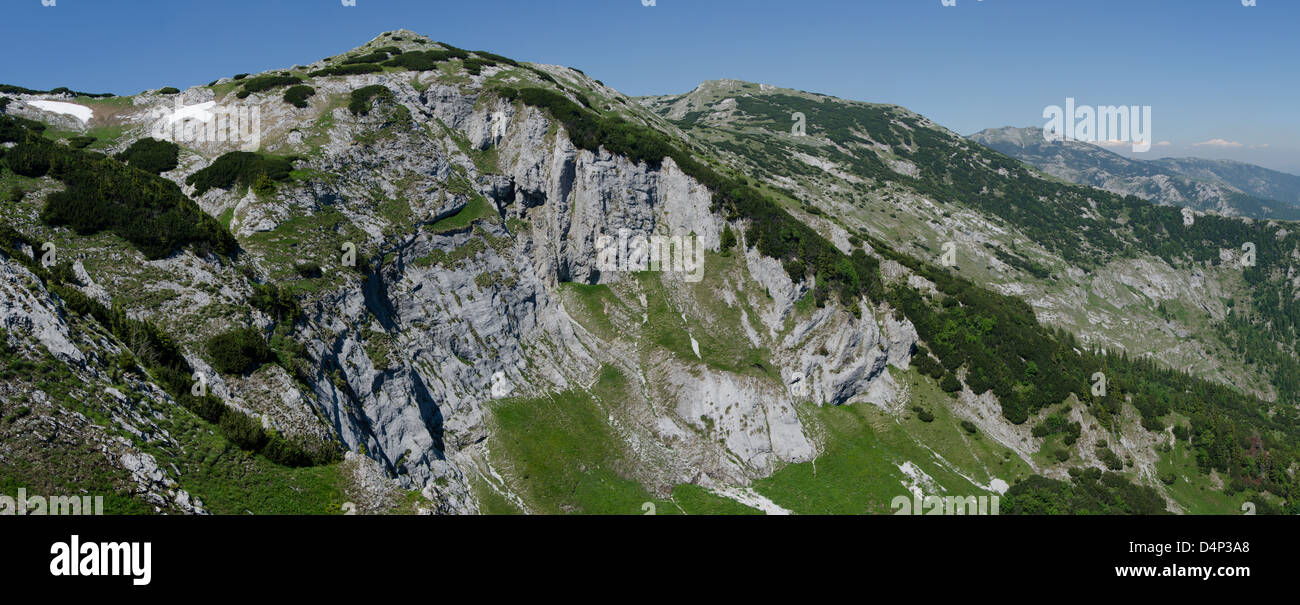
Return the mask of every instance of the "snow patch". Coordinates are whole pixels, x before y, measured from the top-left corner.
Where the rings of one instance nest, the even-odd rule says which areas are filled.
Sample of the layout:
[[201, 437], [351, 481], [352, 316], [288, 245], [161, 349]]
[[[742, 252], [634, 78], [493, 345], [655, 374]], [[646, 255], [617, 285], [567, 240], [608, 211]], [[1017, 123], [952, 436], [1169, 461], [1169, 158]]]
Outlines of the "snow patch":
[[27, 104], [42, 110], [54, 113], [70, 115], [84, 123], [89, 121], [93, 116], [93, 110], [88, 107], [71, 103], [42, 100], [26, 101]]

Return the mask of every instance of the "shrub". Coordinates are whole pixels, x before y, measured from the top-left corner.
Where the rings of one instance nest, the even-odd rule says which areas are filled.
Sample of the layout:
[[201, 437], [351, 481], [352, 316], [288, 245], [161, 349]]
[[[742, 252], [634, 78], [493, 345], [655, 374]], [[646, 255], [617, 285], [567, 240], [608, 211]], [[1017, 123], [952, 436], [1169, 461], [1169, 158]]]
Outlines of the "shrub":
[[137, 363], [133, 355], [127, 350], [123, 349], [120, 353], [117, 360], [118, 369], [124, 373], [130, 373], [136, 371]]
[[178, 166], [179, 146], [169, 141], [163, 141], [146, 137], [136, 141], [126, 150], [116, 155], [116, 159], [142, 170], [156, 174], [172, 170]]
[[248, 415], [228, 407], [226, 407], [218, 420], [218, 424], [223, 433], [230, 441], [243, 449], [254, 452], [260, 451], [268, 443], [268, 437], [261, 424]]
[[1065, 448], [1057, 448], [1053, 454], [1058, 462], [1063, 462], [1068, 461], [1071, 455], [1069, 450]]
[[494, 61], [489, 60], [477, 57], [472, 57], [463, 60], [462, 64], [464, 69], [469, 73], [473, 75], [480, 75], [483, 68], [497, 65]]
[[969, 434], [974, 435], [978, 433], [978, 429], [975, 424], [968, 420], [962, 420], [960, 424], [963, 429]]
[[130, 242], [150, 260], [165, 257], [177, 248], [193, 243], [203, 243], [222, 254], [232, 253], [239, 247], [229, 231], [185, 196], [175, 183], [144, 171], [130, 168], [112, 158], [62, 145], [36, 135], [23, 121], [0, 116], [0, 139], [17, 139], [22, 141], [5, 155], [6, 164], [29, 174], [47, 171], [66, 187], [48, 196], [40, 218], [51, 226], [69, 226], [82, 236], [108, 230]]
[[309, 86], [303, 85], [294, 85], [285, 91], [283, 98], [284, 101], [298, 108], [305, 108], [309, 105], [307, 101], [308, 98], [315, 95], [315, 89]]
[[232, 79], [238, 81], [248, 77], [250, 75], [246, 73], [240, 73], [242, 74], [237, 74], [232, 77]]
[[329, 67], [311, 72], [309, 75], [313, 77], [330, 76], [340, 76], [353, 75], [382, 72], [384, 68], [375, 64], [350, 64]]
[[292, 323], [302, 313], [296, 300], [288, 290], [283, 290], [274, 284], [260, 284], [252, 281], [253, 294], [248, 300], [250, 305], [272, 316], [278, 321]]
[[274, 356], [262, 334], [254, 328], [242, 328], [214, 336], [207, 341], [206, 348], [213, 367], [222, 374], [247, 374], [255, 370], [265, 363], [274, 360]]
[[251, 152], [235, 151], [222, 155], [209, 166], [189, 176], [185, 183], [196, 187], [195, 195], [202, 195], [213, 187], [229, 190], [234, 187], [249, 187], [259, 183], [259, 177], [264, 176], [273, 181], [287, 181], [293, 167], [291, 161], [285, 158]]
[[725, 224], [721, 238], [720, 247], [721, 252], [728, 253], [737, 243], [737, 239], [729, 224]]
[[474, 51], [474, 54], [491, 64], [502, 63], [512, 66], [518, 67], [521, 64], [512, 59], [486, 51]]
[[96, 137], [88, 135], [78, 135], [80, 136], [75, 136], [68, 139], [68, 145], [76, 149], [83, 149], [94, 143], [96, 141]]
[[928, 423], [933, 421], [934, 417], [932, 413], [925, 409], [918, 406], [912, 407], [917, 416], [917, 418], [924, 422]]
[[469, 53], [459, 50], [439, 50], [437, 51], [413, 51], [396, 56], [384, 63], [385, 66], [398, 67], [414, 71], [427, 71], [436, 69], [438, 63], [456, 59], [469, 59]]
[[31, 409], [27, 406], [20, 406], [11, 413], [5, 416], [3, 420], [3, 424], [11, 424], [31, 414]]
[[318, 278], [323, 275], [321, 266], [318, 263], [310, 261], [302, 261], [295, 263], [295, 269], [299, 275], [305, 278]]
[[10, 149], [5, 153], [4, 160], [9, 169], [19, 175], [36, 178], [44, 176], [49, 172], [51, 165], [51, 155], [47, 146], [36, 142], [23, 142]]
[[355, 115], [368, 115], [374, 99], [389, 100], [393, 99], [393, 93], [386, 87], [382, 85], [371, 85], [352, 91], [348, 109]]
[[165, 95], [171, 95], [180, 93], [180, 89], [173, 87], [164, 87], [160, 89], [157, 93]]
[[946, 392], [951, 393], [955, 393], [962, 390], [962, 384], [956, 377], [956, 376], [950, 373], [944, 376], [940, 383], [940, 387]]
[[283, 86], [288, 86], [302, 83], [302, 79], [297, 77], [291, 76], [268, 74], [269, 75], [258, 76], [244, 81], [241, 89], [236, 96], [241, 99], [249, 96], [250, 94], [269, 90]]
[[1100, 446], [1096, 448], [1097, 457], [1111, 470], [1119, 470], [1123, 468], [1123, 463], [1119, 457], [1112, 450], [1107, 447]]
[[369, 64], [376, 64], [388, 60], [388, 53], [381, 50], [371, 53], [349, 58], [341, 62], [342, 65]]
[[[1080, 423], [1069, 421], [1063, 414], [1051, 414], [1032, 429], [1031, 434], [1035, 437], [1042, 438], [1050, 435], [1059, 433], [1064, 435], [1063, 440], [1064, 445], [1073, 445], [1081, 434], [1082, 427]], [[1100, 445], [1104, 447], [1104, 442]]]

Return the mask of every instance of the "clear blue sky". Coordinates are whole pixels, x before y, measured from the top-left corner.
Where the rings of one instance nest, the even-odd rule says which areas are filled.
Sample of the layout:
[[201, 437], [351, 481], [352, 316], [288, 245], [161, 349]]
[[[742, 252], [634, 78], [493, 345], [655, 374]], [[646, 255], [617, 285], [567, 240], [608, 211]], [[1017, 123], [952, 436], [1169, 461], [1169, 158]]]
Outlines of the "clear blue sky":
[[[58, 87], [128, 94], [165, 85], [181, 87], [204, 84], [218, 77], [304, 63], [349, 49], [386, 30], [405, 28], [466, 48], [488, 50], [522, 60], [575, 66], [630, 95], [682, 93], [706, 79], [737, 78], [862, 100], [903, 104], [962, 134], [1000, 125], [1043, 125], [1042, 109], [1074, 96], [1083, 105], [1152, 105], [1155, 140], [1171, 142], [1139, 157], [1186, 155], [1232, 158], [1300, 174], [1300, 0], [1258, 0], [1258, 7], [1243, 7], [1240, 0], [957, 0], [956, 7], [943, 7], [940, 0], [658, 0], [655, 7], [642, 7], [642, 0], [360, 0], [351, 8], [335, 0], [59, 0], [50, 8], [38, 0], [1, 0], [0, 23], [0, 82], [44, 89]], [[1229, 145], [1194, 145], [1219, 138]]]

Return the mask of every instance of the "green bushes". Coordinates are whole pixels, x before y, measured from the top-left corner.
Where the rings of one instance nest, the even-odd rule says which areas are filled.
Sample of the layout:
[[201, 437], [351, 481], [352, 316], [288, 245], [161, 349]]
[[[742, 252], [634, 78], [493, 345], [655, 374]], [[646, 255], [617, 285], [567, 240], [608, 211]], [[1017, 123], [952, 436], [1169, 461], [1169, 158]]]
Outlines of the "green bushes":
[[978, 435], [978, 429], [975, 424], [968, 420], [961, 420], [960, 425], [968, 434], [973, 435]]
[[349, 58], [341, 62], [342, 65], [369, 64], [377, 64], [385, 61], [389, 59], [388, 53], [381, 50], [367, 54]]
[[387, 66], [396, 67], [414, 71], [429, 71], [437, 68], [438, 63], [456, 59], [464, 60], [470, 58], [468, 53], [458, 49], [452, 50], [418, 51], [408, 52], [392, 58], [383, 64]]
[[517, 67], [521, 66], [521, 64], [514, 60], [500, 55], [485, 51], [474, 51], [474, 54], [490, 64], [497, 64], [499, 63]]
[[279, 288], [276, 284], [261, 284], [249, 279], [253, 289], [253, 293], [249, 300], [249, 304], [273, 317], [279, 322], [293, 323], [301, 314], [301, 309], [290, 291]]
[[962, 384], [959, 379], [958, 380], [954, 374], [947, 373], [940, 382], [940, 388], [946, 392], [951, 393], [955, 393], [962, 390]]
[[295, 263], [295, 270], [301, 277], [308, 278], [318, 278], [322, 276], [322, 268], [318, 263], [309, 261], [303, 261]]
[[262, 92], [284, 86], [288, 86], [302, 83], [302, 79], [294, 76], [268, 74], [244, 80], [241, 89], [236, 96], [241, 99], [247, 97], [253, 93]]
[[26, 139], [30, 133], [41, 134], [48, 128], [45, 124], [25, 118], [15, 116], [13, 117], [6, 117], [0, 121], [0, 143], [11, 142], [20, 142]]
[[260, 332], [252, 328], [242, 328], [214, 336], [206, 342], [206, 350], [214, 368], [224, 374], [244, 374], [251, 373], [262, 365], [275, 359], [273, 353]]
[[80, 135], [69, 138], [68, 141], [69, 146], [78, 149], [83, 149], [91, 145], [96, 141], [96, 137], [88, 135]]
[[0, 140], [21, 133], [22, 141], [5, 154], [4, 161], [16, 173], [34, 177], [48, 174], [65, 184], [65, 189], [48, 195], [40, 218], [49, 225], [70, 227], [83, 236], [108, 230], [130, 242], [149, 259], [163, 258], [180, 247], [192, 244], [204, 244], [217, 253], [229, 254], [237, 250], [237, 243], [227, 229], [205, 213], [172, 182], [150, 173], [130, 167], [103, 155], [56, 144], [25, 128], [22, 123], [0, 115]]
[[497, 65], [496, 62], [478, 57], [473, 57], [463, 60], [462, 64], [464, 69], [469, 73], [473, 75], [480, 75], [483, 68]]
[[234, 187], [251, 187], [258, 183], [259, 177], [264, 177], [274, 182], [284, 182], [289, 180], [293, 166], [291, 161], [285, 158], [251, 152], [236, 151], [222, 155], [209, 166], [191, 175], [186, 179], [186, 184], [196, 187], [195, 195], [202, 195], [213, 187], [229, 190]]
[[384, 68], [375, 64], [348, 64], [329, 67], [311, 72], [309, 75], [313, 77], [332, 76], [343, 76], [382, 72]]
[[180, 93], [180, 89], [173, 87], [164, 87], [159, 89], [158, 93], [164, 95], [171, 95]]
[[51, 225], [66, 225], [83, 235], [109, 230], [135, 245], [147, 258], [154, 259], [165, 257], [177, 248], [193, 243], [204, 243], [220, 254], [231, 254], [239, 247], [229, 231], [185, 196], [174, 183], [143, 171], [128, 168], [108, 157], [98, 160], [84, 159], [59, 167], [57, 176], [68, 186], [65, 190], [51, 194], [41, 215], [42, 220]]
[[143, 138], [136, 141], [126, 150], [116, 155], [116, 159], [135, 167], [156, 174], [172, 170], [178, 166], [179, 146], [169, 141], [162, 141], [151, 138]]
[[1033, 428], [1031, 432], [1034, 437], [1043, 438], [1055, 434], [1064, 434], [1063, 443], [1068, 446], [1075, 443], [1081, 434], [1082, 426], [1079, 422], [1068, 421], [1065, 417], [1059, 414], [1052, 414]]
[[71, 90], [66, 87], [59, 87], [48, 91], [36, 90], [18, 86], [4, 84], [0, 84], [0, 93], [17, 94], [62, 94], [72, 96], [82, 96], [94, 98], [106, 98], [116, 96], [110, 93], [89, 93]]
[[729, 254], [731, 249], [737, 245], [737, 239], [729, 224], [725, 224], [720, 243], [720, 250], [724, 255]]
[[309, 105], [307, 101], [308, 98], [315, 95], [315, 89], [309, 86], [303, 85], [294, 85], [285, 91], [283, 98], [285, 102], [298, 108], [305, 108]]
[[350, 111], [355, 115], [367, 115], [371, 108], [373, 100], [377, 98], [381, 100], [392, 100], [394, 96], [391, 90], [382, 85], [371, 85], [352, 91], [350, 101], [348, 106]]
[[1098, 457], [1110, 470], [1117, 471], [1123, 469], [1123, 464], [1119, 456], [1108, 447], [1099, 445], [1096, 449], [1096, 453]]
[[1061, 481], [1035, 475], [1015, 484], [1004, 495], [1001, 509], [1004, 514], [1056, 515], [1063, 514], [1125, 514], [1148, 515], [1167, 514], [1164, 500], [1154, 488], [1136, 485], [1123, 475], [1090, 468], [1077, 473], [1071, 472], [1072, 481]]
[[918, 346], [919, 351], [912, 359], [911, 364], [921, 373], [927, 375], [936, 380], [941, 380], [946, 374], [945, 368], [922, 348]]
[[50, 170], [52, 156], [48, 145], [40, 142], [22, 142], [7, 151], [4, 156], [5, 164], [16, 174], [29, 177], [38, 178], [46, 175]]
[[932, 413], [921, 407], [915, 405], [912, 409], [917, 414], [917, 418], [923, 422], [929, 423], [934, 421], [934, 417]]

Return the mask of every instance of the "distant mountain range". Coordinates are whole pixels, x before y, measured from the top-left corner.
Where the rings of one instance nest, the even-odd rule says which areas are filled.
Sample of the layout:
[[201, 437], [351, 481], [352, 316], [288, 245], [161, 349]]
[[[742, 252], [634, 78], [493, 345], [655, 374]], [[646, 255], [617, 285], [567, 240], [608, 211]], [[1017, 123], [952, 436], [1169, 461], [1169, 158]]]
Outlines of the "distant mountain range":
[[1047, 141], [1039, 127], [986, 129], [970, 136], [972, 140], [1029, 164], [1053, 176], [1070, 182], [1097, 187], [1122, 195], [1134, 195], [1161, 204], [1181, 206], [1228, 215], [1275, 219], [1300, 220], [1300, 177], [1241, 162], [1195, 158], [1167, 158], [1147, 161], [1130, 159], [1093, 144], [1074, 141]]

